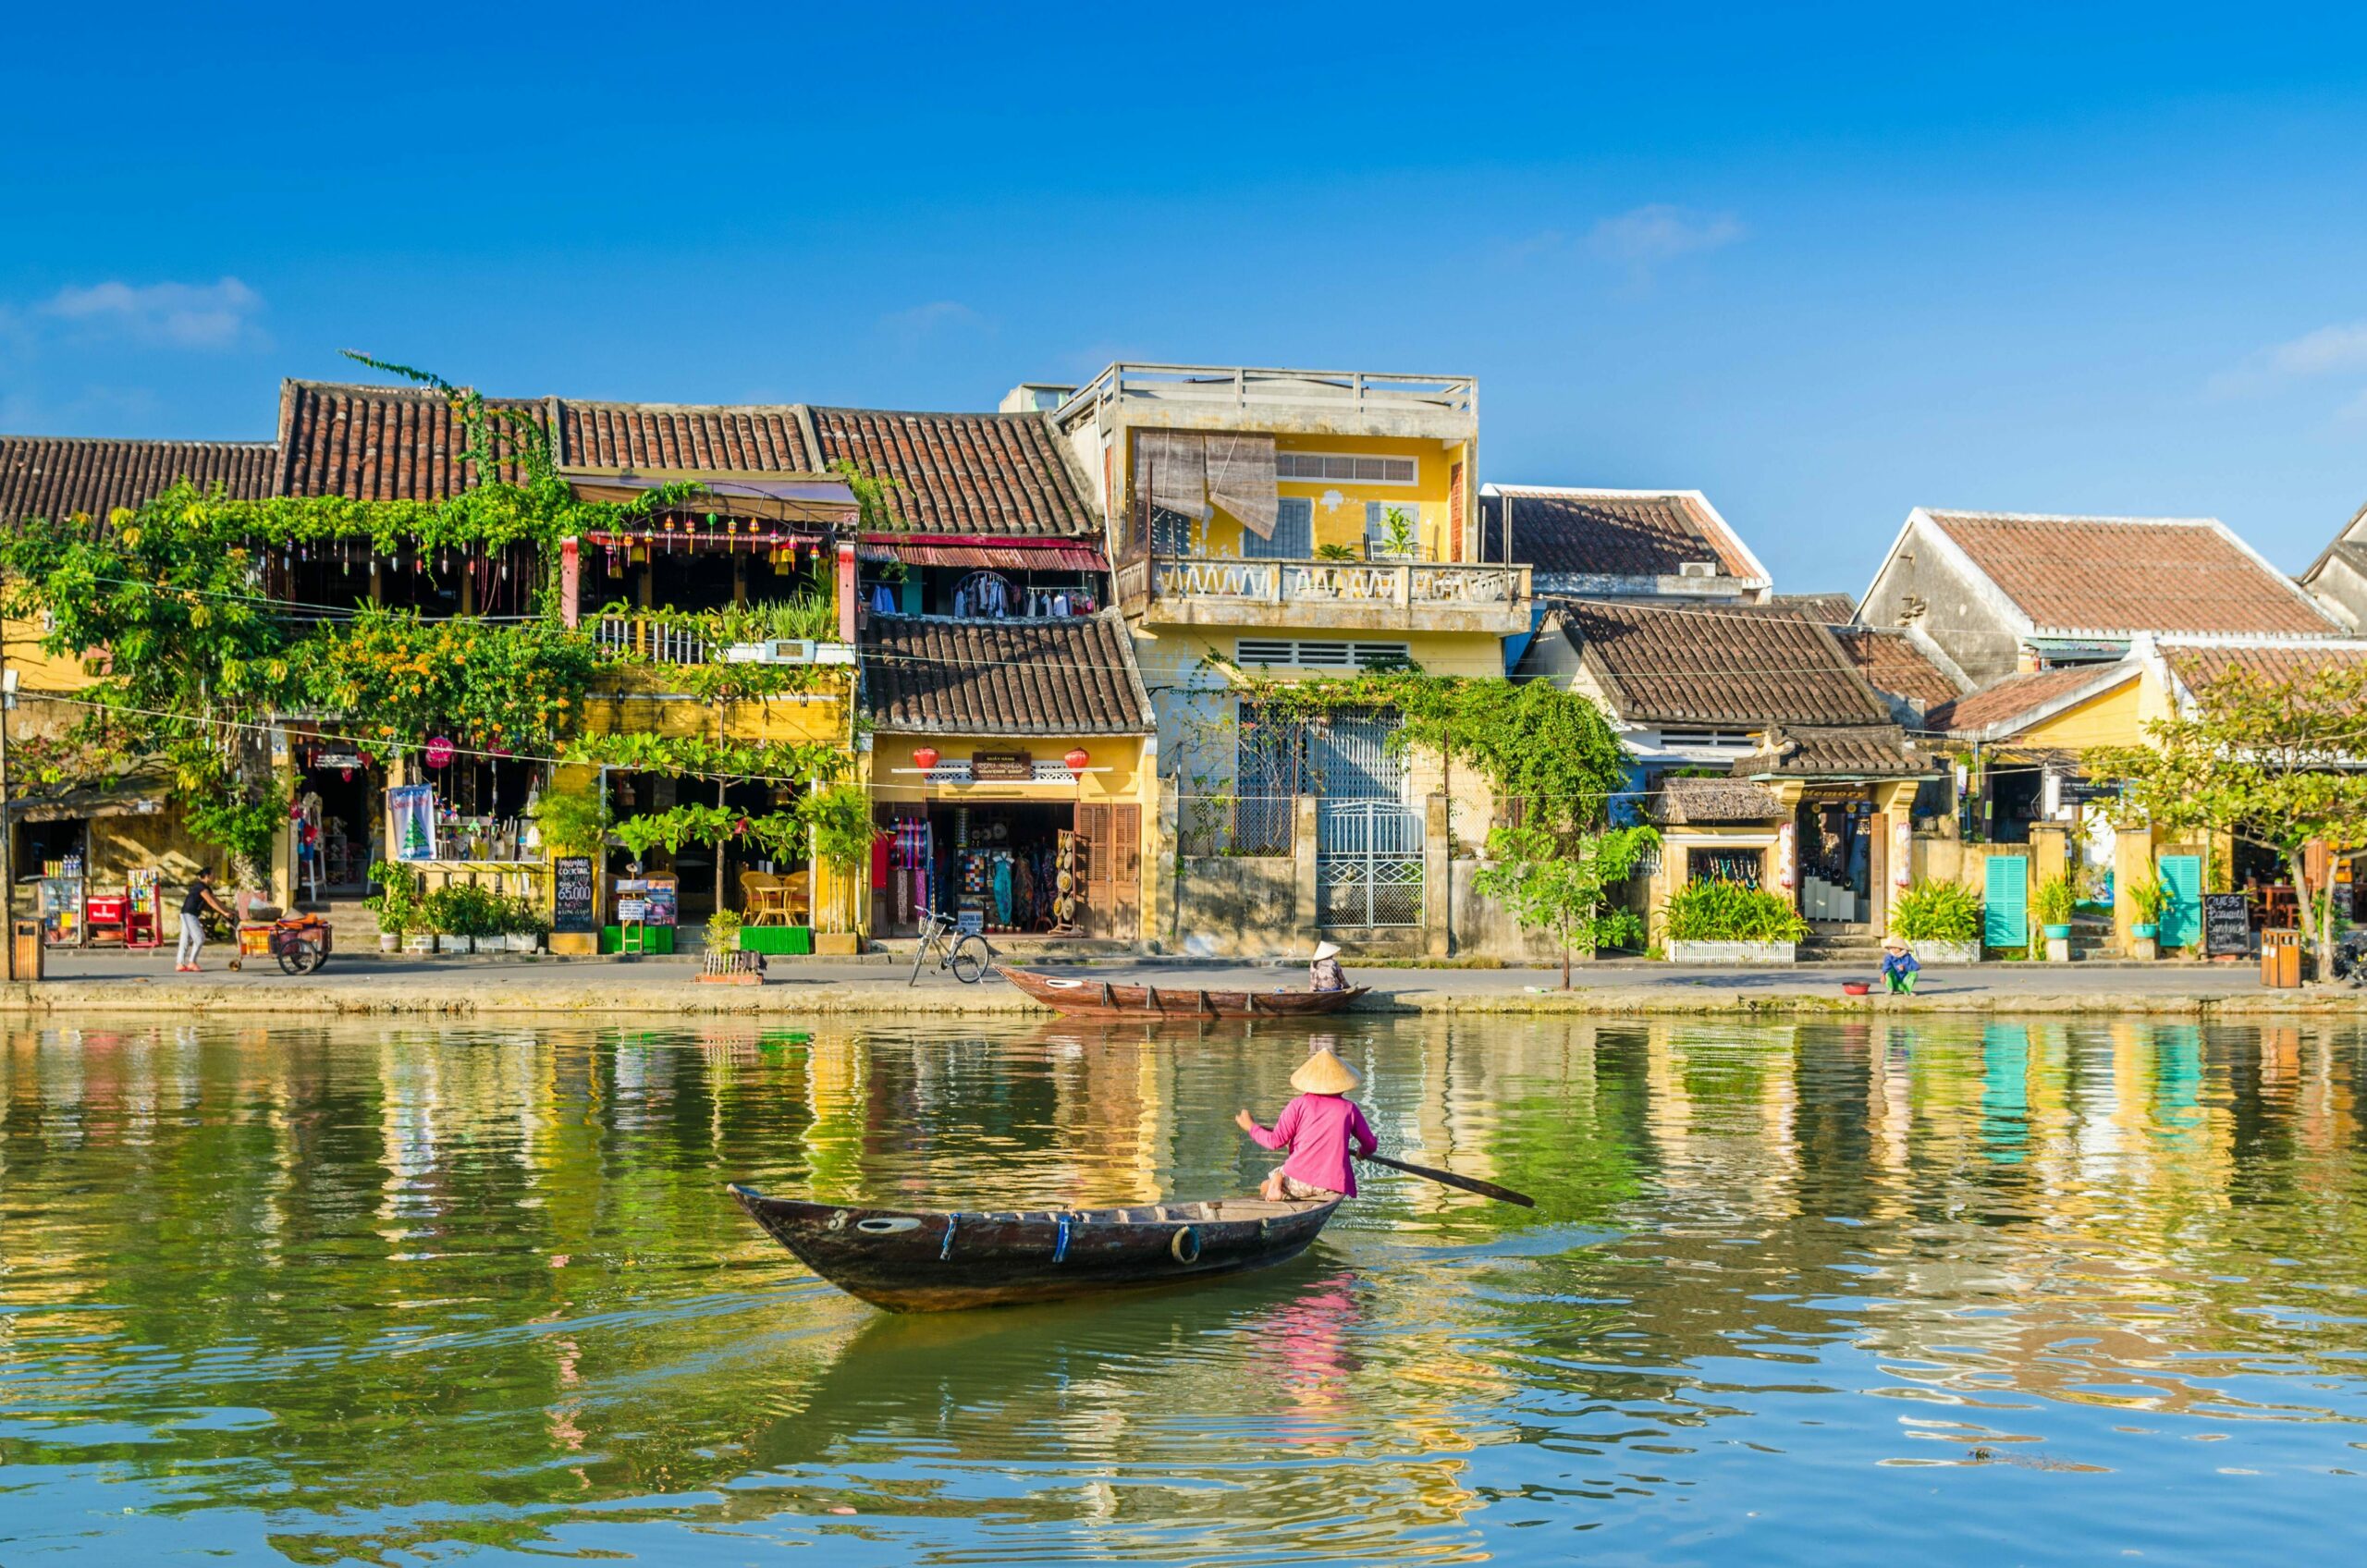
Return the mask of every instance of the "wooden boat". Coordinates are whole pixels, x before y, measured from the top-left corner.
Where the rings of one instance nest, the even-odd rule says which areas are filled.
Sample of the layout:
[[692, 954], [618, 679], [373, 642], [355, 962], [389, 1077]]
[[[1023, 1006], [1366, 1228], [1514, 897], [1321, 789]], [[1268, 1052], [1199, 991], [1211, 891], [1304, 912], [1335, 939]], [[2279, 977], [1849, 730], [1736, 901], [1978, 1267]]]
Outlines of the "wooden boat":
[[1055, 976], [1011, 966], [1000, 966], [1000, 974], [1030, 997], [1068, 1015], [1097, 1018], [1266, 1019], [1321, 1016], [1341, 1011], [1370, 989], [1359, 986], [1335, 992], [1293, 991], [1228, 991], [1115, 984], [1109, 981]]
[[1159, 1286], [1279, 1264], [1298, 1255], [1316, 1239], [1342, 1200], [1270, 1202], [1255, 1198], [1095, 1209], [941, 1213], [891, 1210], [770, 1198], [736, 1182], [729, 1191], [745, 1211], [816, 1273], [844, 1291], [889, 1310], [926, 1312], [1053, 1300], [1104, 1292]]

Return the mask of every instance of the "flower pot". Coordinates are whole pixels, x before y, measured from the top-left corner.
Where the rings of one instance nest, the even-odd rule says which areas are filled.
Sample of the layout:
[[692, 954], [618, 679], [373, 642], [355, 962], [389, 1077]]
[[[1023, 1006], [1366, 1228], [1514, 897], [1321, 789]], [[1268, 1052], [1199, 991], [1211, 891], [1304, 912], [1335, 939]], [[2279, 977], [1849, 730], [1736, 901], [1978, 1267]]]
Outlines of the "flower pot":
[[399, 950], [402, 939], [400, 934], [396, 932], [380, 932], [378, 940], [379, 950], [383, 952], [394, 952]]
[[2131, 934], [2133, 938], [2140, 940], [2155, 940], [2158, 936], [2158, 924], [2153, 922], [2140, 922], [2132, 924]]
[[2047, 924], [2043, 925], [2043, 936], [2050, 940], [2068, 940], [2073, 927], [2067, 923], [2064, 924]]

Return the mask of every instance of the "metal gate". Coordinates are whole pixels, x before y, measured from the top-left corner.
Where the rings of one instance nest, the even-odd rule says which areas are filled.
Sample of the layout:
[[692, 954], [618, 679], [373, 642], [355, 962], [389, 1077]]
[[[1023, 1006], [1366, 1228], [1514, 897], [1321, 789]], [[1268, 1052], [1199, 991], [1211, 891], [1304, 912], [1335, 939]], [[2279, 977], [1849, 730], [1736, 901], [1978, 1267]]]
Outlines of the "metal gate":
[[1425, 889], [1424, 821], [1421, 815], [1392, 800], [1324, 800], [1318, 802], [1318, 924], [1326, 927], [1421, 926]]

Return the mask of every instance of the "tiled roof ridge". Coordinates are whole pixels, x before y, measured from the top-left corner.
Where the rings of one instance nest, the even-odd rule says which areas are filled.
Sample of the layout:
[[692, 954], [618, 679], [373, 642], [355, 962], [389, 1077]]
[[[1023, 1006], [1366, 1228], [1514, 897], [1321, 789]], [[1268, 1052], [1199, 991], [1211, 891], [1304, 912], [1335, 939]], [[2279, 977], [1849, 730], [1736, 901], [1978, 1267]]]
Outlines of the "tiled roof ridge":
[[816, 413], [866, 414], [875, 416], [925, 419], [971, 419], [1019, 423], [1049, 423], [1041, 410], [942, 410], [878, 408], [863, 405], [844, 405], [810, 402], [795, 406], [805, 407]]
[[1934, 520], [1957, 519], [1977, 521], [2092, 523], [2108, 525], [2201, 527], [2224, 531], [2226, 526], [2219, 518], [2208, 515], [2055, 514], [2021, 511], [2005, 511], [1925, 507], [1917, 508]]
[[194, 447], [252, 450], [267, 450], [278, 446], [276, 438], [245, 438], [56, 435], [22, 433], [0, 433], [0, 442], [32, 442], [51, 445], [65, 444], [153, 447]]
[[615, 398], [582, 398], [557, 395], [554, 398], [563, 409], [622, 409], [660, 412], [738, 412], [792, 413], [812, 406], [803, 401], [751, 402], [656, 401]]

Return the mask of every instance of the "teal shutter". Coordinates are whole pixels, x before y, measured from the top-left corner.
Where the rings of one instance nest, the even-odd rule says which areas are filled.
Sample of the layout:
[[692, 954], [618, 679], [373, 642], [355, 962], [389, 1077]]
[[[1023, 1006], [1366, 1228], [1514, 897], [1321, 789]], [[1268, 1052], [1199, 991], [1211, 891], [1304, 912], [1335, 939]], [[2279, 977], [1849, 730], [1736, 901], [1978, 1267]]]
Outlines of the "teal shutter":
[[2028, 861], [2025, 857], [1992, 855], [1985, 863], [1984, 878], [1983, 944], [1994, 949], [2028, 946]]
[[2189, 948], [2201, 945], [2201, 856], [2191, 855], [2164, 856], [2159, 863], [2159, 876], [2167, 894], [2160, 920], [2159, 943], [2164, 948]]

